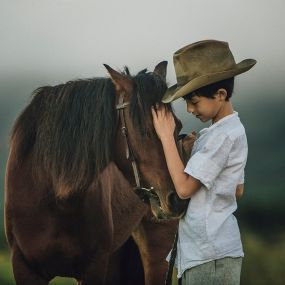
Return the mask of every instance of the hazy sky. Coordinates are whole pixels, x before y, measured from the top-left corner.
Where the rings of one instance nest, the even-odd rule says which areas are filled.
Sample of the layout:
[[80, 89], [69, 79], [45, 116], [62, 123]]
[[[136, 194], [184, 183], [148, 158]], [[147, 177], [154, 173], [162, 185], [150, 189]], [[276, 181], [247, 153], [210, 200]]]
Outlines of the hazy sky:
[[[284, 14], [285, 8], [285, 0], [186, 0], [146, 0], [142, 1], [130, 0], [113, 1], [109, 0], [100, 1], [92, 0], [0, 0], [0, 104], [4, 104], [13, 99], [22, 108], [21, 104], [28, 97], [32, 90], [41, 85], [52, 85], [72, 79], [107, 75], [101, 63], [107, 63], [115, 68], [121, 69], [127, 64], [134, 73], [145, 67], [153, 68], [160, 60], [169, 60], [168, 81], [170, 85], [175, 83], [175, 78], [172, 57], [173, 52], [185, 45], [203, 39], [216, 39], [228, 41], [237, 62], [247, 58], [253, 58], [258, 61], [257, 65], [245, 75], [239, 76], [236, 85], [236, 92], [246, 94], [234, 99], [238, 101], [248, 99], [253, 100], [258, 93], [279, 95], [283, 93], [285, 66], [284, 52], [285, 48], [285, 38], [284, 34], [285, 20]], [[179, 110], [181, 103], [176, 103]]]
[[[102, 1], [90, 0], [1, 0], [0, 14], [1, 50], [0, 58], [1, 66], [1, 78], [15, 74], [62, 74], [77, 76], [92, 76], [105, 73], [101, 64], [106, 62], [115, 67], [121, 68], [125, 63], [135, 70], [148, 66], [152, 66], [160, 60], [168, 59], [171, 63], [173, 52], [184, 45], [202, 39], [211, 38], [229, 41], [237, 62], [249, 56], [255, 58], [259, 61], [255, 73], [249, 76], [255, 79], [259, 75], [265, 77], [276, 73], [281, 80], [281, 74], [284, 70], [284, 54], [285, 46], [284, 33], [285, 21], [284, 16], [285, 4], [284, 0], [274, 0], [270, 1], [262, 0], [179, 0], [175, 1], [161, 0], [146, 0], [142, 1], [130, 0], [113, 1], [107, 0]], [[169, 69], [170, 81], [174, 81], [172, 64]]]

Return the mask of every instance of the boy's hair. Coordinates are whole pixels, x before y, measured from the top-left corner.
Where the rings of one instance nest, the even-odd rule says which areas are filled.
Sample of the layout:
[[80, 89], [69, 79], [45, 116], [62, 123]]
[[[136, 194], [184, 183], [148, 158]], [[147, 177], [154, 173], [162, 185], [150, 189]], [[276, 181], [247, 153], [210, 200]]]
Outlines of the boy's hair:
[[188, 100], [192, 100], [190, 99], [194, 96], [200, 96], [209, 98], [213, 99], [216, 92], [216, 91], [222, 88], [226, 90], [227, 92], [227, 96], [225, 100], [228, 101], [229, 101], [229, 99], [232, 95], [234, 87], [234, 77], [232, 77], [227, 79], [213, 83], [214, 84], [207, 85], [198, 89], [183, 96], [183, 99]]

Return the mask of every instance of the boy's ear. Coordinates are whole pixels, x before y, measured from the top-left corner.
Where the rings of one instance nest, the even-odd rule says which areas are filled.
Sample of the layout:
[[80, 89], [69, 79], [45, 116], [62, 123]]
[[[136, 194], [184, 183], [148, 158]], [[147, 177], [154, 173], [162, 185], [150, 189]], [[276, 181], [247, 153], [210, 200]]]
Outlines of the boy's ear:
[[216, 94], [217, 94], [219, 99], [223, 101], [225, 101], [226, 97], [227, 97], [227, 93], [226, 89], [222, 88], [221, 88], [217, 90]]

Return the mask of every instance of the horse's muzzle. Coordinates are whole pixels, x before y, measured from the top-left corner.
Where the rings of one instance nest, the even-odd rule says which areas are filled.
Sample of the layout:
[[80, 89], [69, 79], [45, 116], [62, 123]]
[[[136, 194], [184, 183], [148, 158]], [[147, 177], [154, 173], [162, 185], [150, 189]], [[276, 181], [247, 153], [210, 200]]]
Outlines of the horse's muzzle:
[[150, 205], [152, 212], [157, 219], [161, 219], [180, 218], [185, 214], [190, 199], [184, 200], [180, 199], [176, 193], [177, 192], [172, 192], [167, 195], [166, 199], [166, 203], [162, 203], [159, 196], [158, 196], [153, 187], [149, 188], [137, 187], [133, 189], [135, 192], [142, 200]]
[[189, 202], [190, 199], [180, 199], [176, 192], [172, 192], [168, 194], [167, 199], [167, 204], [169, 211], [168, 215], [174, 217], [182, 217], [185, 213], [187, 209]]

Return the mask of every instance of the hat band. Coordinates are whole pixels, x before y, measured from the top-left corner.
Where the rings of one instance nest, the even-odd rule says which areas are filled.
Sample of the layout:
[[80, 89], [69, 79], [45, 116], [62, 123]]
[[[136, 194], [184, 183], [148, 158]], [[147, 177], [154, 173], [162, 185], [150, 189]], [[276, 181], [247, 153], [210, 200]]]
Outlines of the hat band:
[[230, 72], [236, 69], [236, 65], [231, 68], [230, 68], [215, 72], [203, 74], [198, 75], [193, 78], [191, 78], [188, 76], [177, 76], [177, 87], [181, 87], [185, 85], [192, 80], [199, 77], [204, 76], [208, 76], [216, 73], [229, 72]]

